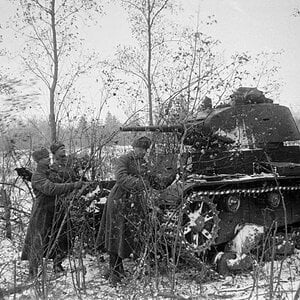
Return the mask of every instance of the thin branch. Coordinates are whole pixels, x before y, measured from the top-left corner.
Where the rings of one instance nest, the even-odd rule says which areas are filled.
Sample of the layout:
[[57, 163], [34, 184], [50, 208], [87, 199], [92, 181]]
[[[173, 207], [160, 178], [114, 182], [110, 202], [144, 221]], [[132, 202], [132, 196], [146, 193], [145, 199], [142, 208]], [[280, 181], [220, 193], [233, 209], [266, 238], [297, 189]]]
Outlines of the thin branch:
[[37, 4], [42, 10], [49, 14], [52, 13], [49, 11], [51, 10], [47, 8], [41, 4], [40, 3], [38, 0], [33, 0], [33, 2]]
[[170, 0], [165, 0], [164, 4], [162, 5], [160, 9], [156, 12], [154, 16], [152, 17], [151, 26], [152, 27], [154, 22], [156, 18], [160, 13], [166, 6], [169, 1]]
[[23, 60], [26, 65], [33, 74], [39, 78], [45, 83], [48, 88], [50, 88], [50, 84], [46, 78], [43, 74], [41, 70], [36, 66], [36, 69], [33, 68], [25, 58], [23, 58]]
[[40, 35], [33, 21], [31, 25], [34, 31], [36, 36], [36, 40], [38, 40], [40, 42], [44, 49], [47, 53], [47, 55], [51, 57], [52, 61], [53, 59], [53, 57], [48, 49], [50, 47], [47, 47], [47, 46], [44, 41], [44, 40]]

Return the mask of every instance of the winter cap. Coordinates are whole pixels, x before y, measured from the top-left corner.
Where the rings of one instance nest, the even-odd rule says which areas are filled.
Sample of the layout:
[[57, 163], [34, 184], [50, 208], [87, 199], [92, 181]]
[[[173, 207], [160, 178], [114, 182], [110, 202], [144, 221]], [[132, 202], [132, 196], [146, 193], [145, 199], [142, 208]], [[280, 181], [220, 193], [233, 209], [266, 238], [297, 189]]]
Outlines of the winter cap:
[[134, 140], [132, 144], [132, 147], [143, 148], [143, 149], [147, 149], [149, 148], [151, 144], [151, 140], [147, 137], [145, 136], [141, 136], [143, 137], [140, 137]]
[[59, 148], [64, 147], [66, 146], [61, 142], [56, 142], [54, 143], [50, 146], [50, 152], [51, 150], [52, 154], [56, 154], [55, 153]]
[[38, 161], [44, 158], [48, 158], [49, 156], [49, 151], [45, 148], [40, 148], [42, 149], [35, 150], [32, 154], [32, 156], [35, 162], [40, 162]]

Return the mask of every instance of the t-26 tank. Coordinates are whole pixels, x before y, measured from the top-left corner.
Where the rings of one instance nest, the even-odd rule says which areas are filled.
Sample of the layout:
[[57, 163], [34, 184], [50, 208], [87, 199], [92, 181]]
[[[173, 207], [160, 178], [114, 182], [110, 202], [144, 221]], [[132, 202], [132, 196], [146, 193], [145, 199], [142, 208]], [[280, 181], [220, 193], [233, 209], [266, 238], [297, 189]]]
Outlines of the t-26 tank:
[[300, 134], [298, 128], [290, 111], [287, 107], [277, 104], [265, 97], [263, 93], [254, 88], [239, 88], [231, 97], [230, 104], [213, 108], [209, 105], [192, 120], [183, 125], [179, 124], [168, 126], [122, 127], [121, 131], [141, 131], [174, 132], [180, 137], [184, 137], [186, 152], [182, 155], [186, 172], [179, 177], [171, 186], [159, 196], [166, 215], [169, 219], [168, 223], [170, 227], [180, 220], [181, 239], [188, 249], [200, 254], [214, 245], [220, 245], [233, 239], [235, 226], [247, 223], [252, 223], [267, 226], [275, 226], [293, 225], [300, 221], [300, 146], [296, 144], [300, 139]]

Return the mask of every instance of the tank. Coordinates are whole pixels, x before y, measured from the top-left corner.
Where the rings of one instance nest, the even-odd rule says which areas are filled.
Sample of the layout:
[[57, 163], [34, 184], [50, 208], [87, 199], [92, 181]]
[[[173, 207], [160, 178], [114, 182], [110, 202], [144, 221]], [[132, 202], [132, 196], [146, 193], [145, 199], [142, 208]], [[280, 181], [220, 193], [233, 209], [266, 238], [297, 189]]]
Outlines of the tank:
[[156, 133], [172, 132], [183, 140], [185, 151], [181, 156], [185, 172], [180, 173], [176, 181], [159, 195], [160, 202], [169, 231], [180, 223], [181, 239], [187, 248], [196, 253], [200, 253], [229, 241], [234, 237], [236, 227], [246, 223], [252, 223], [268, 227], [275, 226], [279, 227], [295, 226], [300, 220], [300, 147], [297, 143], [300, 139], [300, 134], [296, 123], [288, 107], [274, 103], [256, 88], [240, 88], [231, 95], [229, 104], [213, 108], [209, 105], [195, 117], [184, 124], [177, 124], [170, 126], [148, 126], [122, 127], [122, 131], [158, 132]]

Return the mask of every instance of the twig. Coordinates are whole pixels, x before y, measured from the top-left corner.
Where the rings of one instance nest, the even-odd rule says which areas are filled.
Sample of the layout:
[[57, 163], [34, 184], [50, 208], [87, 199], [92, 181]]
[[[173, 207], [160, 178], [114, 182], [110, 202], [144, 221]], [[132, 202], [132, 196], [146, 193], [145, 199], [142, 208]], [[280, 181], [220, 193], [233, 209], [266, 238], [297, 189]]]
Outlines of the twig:
[[163, 292], [159, 292], [157, 295], [157, 297], [169, 298], [171, 299], [186, 300], [193, 299], [190, 297], [186, 297], [179, 295], [177, 295], [173, 293]]
[[[224, 289], [217, 291], [220, 292], [236, 292], [245, 291], [253, 287], [252, 283], [251, 285], [249, 285], [245, 287], [240, 288]], [[258, 287], [262, 288], [267, 286], [270, 284], [262, 284], [258, 286]]]
[[16, 288], [17, 274], [16, 275], [17, 271], [17, 267], [16, 260], [14, 260], [14, 298], [12, 299], [16, 300]]
[[20, 190], [24, 191], [26, 190], [22, 188], [13, 183], [4, 182], [0, 182], [1, 185], [5, 185], [14, 187], [19, 189]]
[[300, 296], [300, 284], [299, 284], [294, 297], [294, 300], [298, 300]]

